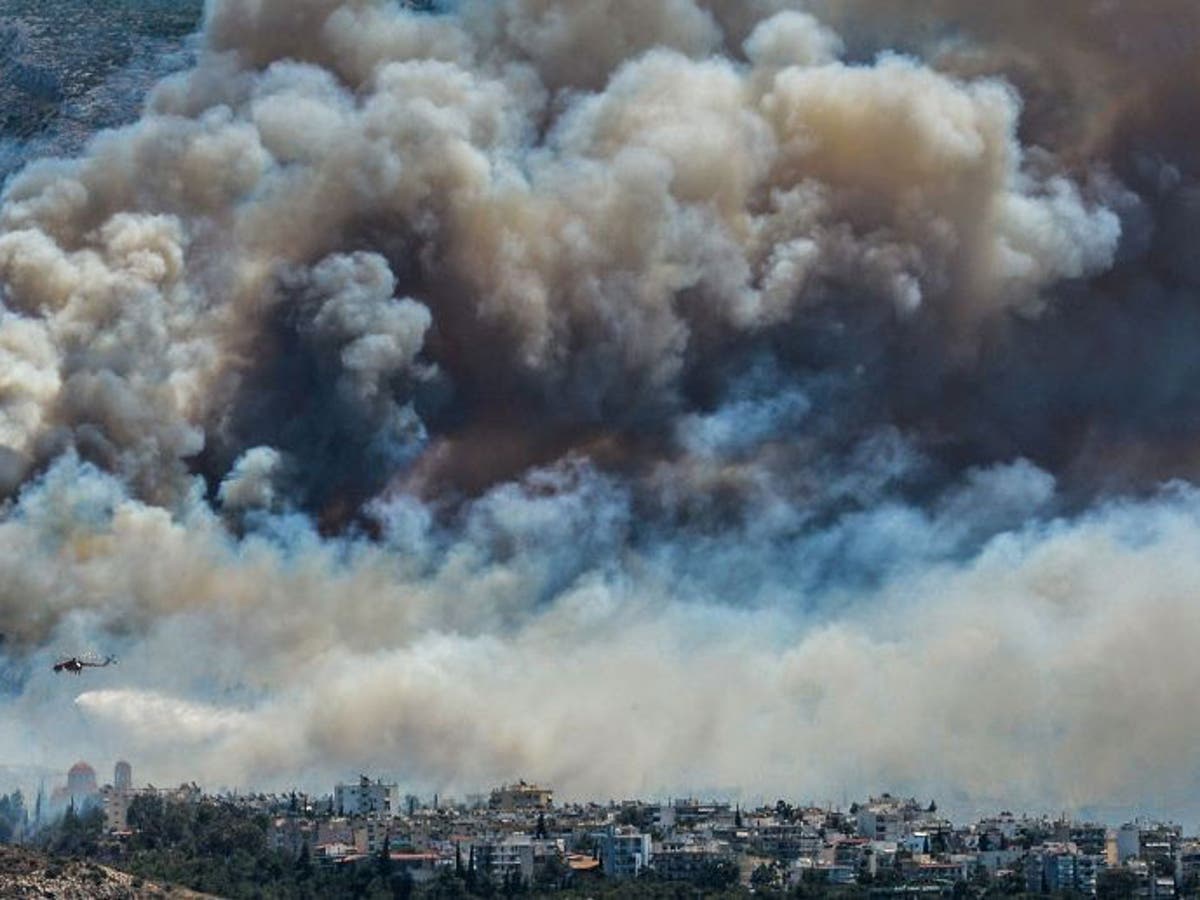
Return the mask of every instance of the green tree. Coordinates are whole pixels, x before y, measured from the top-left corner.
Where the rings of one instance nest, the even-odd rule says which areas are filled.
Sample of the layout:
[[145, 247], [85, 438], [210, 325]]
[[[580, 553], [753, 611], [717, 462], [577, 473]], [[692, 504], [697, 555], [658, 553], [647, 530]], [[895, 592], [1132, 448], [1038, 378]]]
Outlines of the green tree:
[[729, 888], [738, 883], [740, 873], [736, 864], [730, 860], [714, 860], [706, 863], [701, 867], [695, 878], [695, 885], [703, 890], [721, 891]]
[[394, 900], [410, 900], [414, 893], [415, 888], [414, 879], [406, 867], [401, 867], [391, 876], [391, 895]]
[[22, 793], [18, 790], [6, 796], [0, 796], [0, 843], [10, 843], [16, 830], [26, 822], [27, 814]]
[[779, 874], [777, 868], [771, 864], [760, 864], [751, 872], [750, 883], [757, 893], [773, 890], [779, 883]]
[[1138, 883], [1137, 875], [1128, 869], [1121, 868], [1104, 870], [1097, 876], [1097, 889], [1096, 894], [1097, 900], [1117, 900], [1121, 898], [1133, 897], [1137, 891]]
[[313, 866], [310, 846], [308, 840], [304, 840], [299, 855], [296, 861], [296, 879], [302, 882], [310, 880], [313, 876]]
[[376, 858], [376, 866], [379, 876], [386, 880], [390, 880], [393, 868], [391, 856], [391, 849], [390, 834], [386, 834]]
[[429, 900], [459, 900], [468, 896], [467, 890], [463, 880], [450, 871], [443, 869], [433, 881], [424, 888], [423, 897]]
[[97, 854], [104, 827], [104, 814], [99, 808], [92, 806], [79, 813], [73, 802], [59, 821], [43, 833], [41, 842], [48, 851], [56, 855], [73, 856], [93, 856]]
[[535, 874], [533, 886], [538, 893], [563, 889], [569, 875], [569, 869], [561, 858], [557, 855], [550, 855]]

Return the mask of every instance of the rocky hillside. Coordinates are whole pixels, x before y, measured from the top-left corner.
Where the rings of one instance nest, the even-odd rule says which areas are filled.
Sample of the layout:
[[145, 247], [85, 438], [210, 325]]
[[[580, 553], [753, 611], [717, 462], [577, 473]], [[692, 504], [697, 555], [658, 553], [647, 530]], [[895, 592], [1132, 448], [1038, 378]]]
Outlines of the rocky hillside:
[[178, 888], [166, 888], [92, 862], [80, 860], [63, 860], [50, 858], [24, 848], [0, 846], [0, 897], [10, 900], [33, 898], [40, 900], [164, 900], [201, 900], [210, 896]]

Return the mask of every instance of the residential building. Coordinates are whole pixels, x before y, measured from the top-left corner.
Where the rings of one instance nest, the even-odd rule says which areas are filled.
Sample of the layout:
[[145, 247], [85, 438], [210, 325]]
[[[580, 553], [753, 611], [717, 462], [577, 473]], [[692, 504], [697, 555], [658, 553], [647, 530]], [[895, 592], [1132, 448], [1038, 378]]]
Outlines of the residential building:
[[599, 854], [604, 873], [607, 877], [620, 878], [635, 877], [650, 864], [652, 857], [651, 835], [642, 833], [636, 828], [611, 826], [605, 831], [595, 836]]
[[563, 842], [559, 839], [536, 839], [527, 834], [518, 832], [499, 839], [473, 841], [467, 849], [469, 861], [476, 871], [484, 871], [497, 884], [515, 881], [528, 884], [532, 881], [541, 866], [545, 866], [552, 857], [560, 861], [564, 858]]
[[1056, 844], [1047, 844], [1028, 855], [1026, 859], [1026, 880], [1027, 890], [1032, 893], [1057, 893], [1075, 890], [1077, 885], [1077, 854], [1074, 845]]
[[934, 808], [927, 809], [919, 805], [915, 799], [901, 799], [885, 794], [878, 798], [871, 798], [867, 803], [855, 810], [855, 822], [858, 835], [875, 841], [899, 841], [924, 825], [934, 820]]
[[1105, 858], [1102, 854], [1094, 853], [1081, 853], [1076, 859], [1076, 880], [1075, 889], [1083, 894], [1092, 896], [1096, 894], [1097, 883], [1101, 872], [1107, 867]]
[[1108, 865], [1114, 867], [1123, 865], [1129, 860], [1137, 858], [1140, 847], [1140, 828], [1137, 824], [1128, 823], [1109, 833], [1106, 848]]
[[387, 784], [378, 780], [373, 782], [364, 774], [356, 784], [338, 784], [334, 790], [334, 814], [344, 816], [377, 815], [390, 816], [400, 811], [401, 799], [398, 786], [394, 784]]
[[522, 780], [515, 784], [502, 786], [492, 791], [488, 805], [491, 810], [510, 812], [543, 811], [551, 808], [553, 804], [553, 791], [534, 784], [528, 784]]
[[693, 880], [708, 864], [721, 860], [732, 858], [732, 853], [727, 843], [688, 836], [688, 838], [666, 840], [653, 847], [651, 865], [654, 871], [665, 878], [675, 880]]

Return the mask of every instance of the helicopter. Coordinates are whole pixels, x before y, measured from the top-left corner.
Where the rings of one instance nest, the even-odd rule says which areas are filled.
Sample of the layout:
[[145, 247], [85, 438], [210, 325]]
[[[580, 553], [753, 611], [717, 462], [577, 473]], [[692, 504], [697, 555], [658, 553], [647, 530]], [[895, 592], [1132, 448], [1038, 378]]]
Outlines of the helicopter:
[[100, 662], [91, 661], [74, 656], [57, 662], [52, 668], [55, 673], [69, 672], [78, 676], [82, 673], [84, 668], [102, 668], [117, 663], [116, 657], [110, 655]]

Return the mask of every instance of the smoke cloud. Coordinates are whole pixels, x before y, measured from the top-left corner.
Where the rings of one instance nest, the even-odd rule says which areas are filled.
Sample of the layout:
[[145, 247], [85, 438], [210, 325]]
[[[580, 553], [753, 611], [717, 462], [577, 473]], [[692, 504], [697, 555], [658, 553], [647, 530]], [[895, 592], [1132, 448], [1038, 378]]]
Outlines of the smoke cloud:
[[[0, 205], [0, 580], [6, 757], [131, 756], [151, 778], [236, 786], [322, 785], [362, 770], [386, 770], [418, 789], [467, 790], [522, 776], [550, 782], [567, 797], [716, 789], [819, 798], [885, 788], [939, 793], [952, 801], [1195, 808], [1200, 789], [1185, 749], [1198, 726], [1190, 709], [1200, 508], [1194, 447], [1200, 431], [1194, 231], [1199, 164], [1180, 104], [1196, 89], [1194, 66], [1158, 45], [1199, 26], [1192, 4], [1072, 3], [1031, 14], [1031, 4], [830, 2], [679, 0], [464, 0], [427, 14], [372, 0], [209, 0], [195, 65], [158, 83], [136, 123], [97, 134], [77, 158], [34, 161], [7, 182]], [[89, 683], [47, 676], [52, 656], [97, 646], [122, 660]]]

